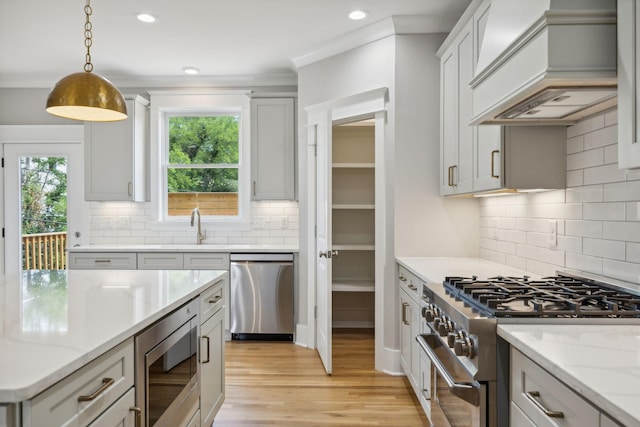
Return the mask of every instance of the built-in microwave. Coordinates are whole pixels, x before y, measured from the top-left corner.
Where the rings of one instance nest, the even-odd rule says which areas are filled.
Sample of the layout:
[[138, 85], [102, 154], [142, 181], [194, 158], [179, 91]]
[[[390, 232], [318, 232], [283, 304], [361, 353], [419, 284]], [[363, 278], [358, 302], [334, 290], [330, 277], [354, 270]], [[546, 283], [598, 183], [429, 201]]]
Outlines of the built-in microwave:
[[199, 301], [194, 299], [168, 315], [136, 336], [135, 347], [136, 404], [142, 411], [143, 426], [152, 427], [176, 426], [197, 410], [200, 395], [198, 351], [199, 317]]

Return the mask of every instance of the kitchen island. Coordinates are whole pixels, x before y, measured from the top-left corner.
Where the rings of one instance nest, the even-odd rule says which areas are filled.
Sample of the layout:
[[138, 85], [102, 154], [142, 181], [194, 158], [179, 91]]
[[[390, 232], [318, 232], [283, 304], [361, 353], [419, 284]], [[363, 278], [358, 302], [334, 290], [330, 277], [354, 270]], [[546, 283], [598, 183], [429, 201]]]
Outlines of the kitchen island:
[[[168, 270], [164, 271], [111, 270], [107, 271], [81, 270], [33, 271], [11, 276], [0, 276], [0, 369], [0, 404], [10, 404], [27, 401], [133, 336], [201, 293], [215, 283], [226, 278], [227, 271]], [[0, 416], [0, 425], [5, 421]]]

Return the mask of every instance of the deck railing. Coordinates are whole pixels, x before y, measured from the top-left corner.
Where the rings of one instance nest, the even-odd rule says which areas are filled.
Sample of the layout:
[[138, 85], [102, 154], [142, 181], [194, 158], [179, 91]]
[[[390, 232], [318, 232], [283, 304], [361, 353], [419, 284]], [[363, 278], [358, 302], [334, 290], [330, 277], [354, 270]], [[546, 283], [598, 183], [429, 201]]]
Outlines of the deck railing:
[[66, 269], [66, 254], [65, 250], [66, 246], [67, 232], [56, 232], [52, 233], [46, 233], [22, 235], [23, 255], [23, 270], [40, 269]]

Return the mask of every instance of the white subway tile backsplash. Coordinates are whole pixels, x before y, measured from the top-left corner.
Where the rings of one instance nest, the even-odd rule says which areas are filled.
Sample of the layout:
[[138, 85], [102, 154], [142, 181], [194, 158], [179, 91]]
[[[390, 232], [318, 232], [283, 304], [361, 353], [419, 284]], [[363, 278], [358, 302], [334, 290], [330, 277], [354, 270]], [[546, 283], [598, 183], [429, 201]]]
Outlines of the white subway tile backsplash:
[[583, 241], [583, 252], [584, 254], [598, 257], [621, 260], [625, 261], [625, 242], [600, 239], [595, 239], [585, 238]]
[[640, 222], [611, 222], [605, 221], [603, 224], [603, 238], [614, 240], [636, 242], [640, 242]]
[[613, 163], [614, 164], [608, 164], [601, 166], [584, 169], [584, 185], [618, 182], [625, 179], [625, 171], [618, 169], [617, 164]]
[[605, 115], [598, 115], [587, 119], [567, 128], [567, 137], [569, 138], [588, 133], [604, 127], [605, 125]]
[[566, 185], [569, 189], [571, 187], [575, 187], [583, 185], [583, 170], [579, 169], [580, 170], [567, 171], [566, 176]]
[[602, 238], [602, 230], [603, 226], [601, 221], [577, 221], [569, 220], [565, 222], [565, 234], [568, 236], [585, 237], [598, 238]]
[[[188, 220], [171, 222], [159, 222], [153, 216], [153, 210], [149, 203], [117, 202], [90, 202], [91, 244], [189, 244], [195, 241], [195, 232]], [[299, 211], [297, 201], [274, 202], [252, 202], [250, 209], [252, 219], [259, 217], [265, 220], [262, 226], [256, 226], [257, 221], [253, 220], [251, 226], [241, 227], [234, 225], [228, 228], [223, 225], [209, 223], [205, 220], [202, 225], [207, 232], [207, 244], [254, 244], [259, 240], [266, 243], [291, 244], [290, 242], [298, 243], [299, 229]]]
[[[567, 189], [546, 193], [500, 197], [482, 201], [481, 220], [488, 216], [493, 222], [498, 218], [499, 229], [487, 231], [481, 241], [480, 256], [537, 274], [550, 275], [561, 269], [569, 269], [612, 277], [634, 283], [640, 283], [640, 170], [621, 171], [617, 166], [617, 109], [613, 109], [585, 120], [567, 129]], [[556, 221], [557, 227], [556, 247], [551, 247], [549, 220]], [[508, 251], [514, 244], [515, 252]]]
[[583, 186], [576, 188], [566, 189], [566, 199], [567, 203], [594, 202], [601, 202], [603, 199], [603, 185], [592, 185], [588, 186]]
[[640, 201], [640, 181], [628, 181], [624, 182], [621, 182], [604, 185], [604, 201]]
[[603, 263], [603, 271], [602, 275], [613, 278], [634, 283], [640, 283], [640, 264], [605, 259]]
[[584, 136], [582, 135], [578, 135], [578, 136], [571, 138], [570, 137], [567, 141], [567, 145], [566, 152], [567, 154], [571, 154], [579, 152], [584, 151]]
[[625, 204], [621, 202], [616, 202], [612, 203], [585, 203], [583, 207], [583, 219], [588, 220], [599, 220], [622, 221], [625, 219]]
[[614, 125], [595, 130], [595, 131], [588, 133], [584, 135], [584, 150], [588, 150], [599, 147], [603, 147], [609, 145], [616, 144], [617, 140], [617, 126]]
[[604, 148], [598, 148], [592, 150], [584, 151], [568, 155], [567, 156], [567, 170], [585, 169], [591, 167], [599, 166], [604, 164]]
[[618, 112], [617, 107], [613, 109], [608, 111], [604, 113], [604, 118], [605, 120], [604, 125], [606, 126], [610, 126], [618, 123]]
[[640, 263], [640, 243], [631, 243], [627, 242], [626, 245], [626, 261], [636, 263]]
[[603, 262], [602, 258], [597, 257], [571, 253], [566, 253], [566, 267], [570, 269], [577, 270], [598, 275], [602, 275], [602, 266]]

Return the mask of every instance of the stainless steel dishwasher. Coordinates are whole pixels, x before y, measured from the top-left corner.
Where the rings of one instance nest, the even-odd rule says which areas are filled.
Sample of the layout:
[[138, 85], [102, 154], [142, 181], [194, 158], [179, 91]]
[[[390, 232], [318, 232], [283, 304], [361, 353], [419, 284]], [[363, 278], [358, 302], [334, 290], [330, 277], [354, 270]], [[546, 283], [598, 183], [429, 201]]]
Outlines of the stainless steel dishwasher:
[[263, 254], [248, 253], [244, 254], [230, 254], [230, 331], [232, 340], [268, 340], [293, 341], [294, 321], [293, 298], [294, 281], [293, 262], [293, 254]]

